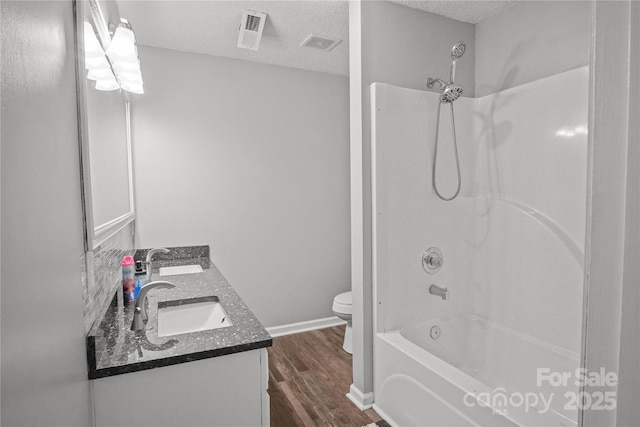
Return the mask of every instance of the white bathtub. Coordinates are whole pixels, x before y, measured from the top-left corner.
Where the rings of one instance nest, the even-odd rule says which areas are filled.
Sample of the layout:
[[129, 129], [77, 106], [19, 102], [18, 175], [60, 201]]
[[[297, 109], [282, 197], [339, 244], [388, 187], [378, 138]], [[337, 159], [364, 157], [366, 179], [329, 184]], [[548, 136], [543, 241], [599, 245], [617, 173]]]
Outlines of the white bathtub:
[[[445, 319], [437, 319], [407, 326], [395, 331], [377, 334], [374, 346], [374, 386], [376, 411], [394, 426], [553, 426], [569, 426], [577, 424], [577, 411], [563, 408], [569, 401], [565, 393], [578, 391], [573, 375], [565, 386], [551, 387], [547, 380], [537, 384], [538, 368], [548, 368], [550, 372], [568, 372], [574, 374], [579, 365], [578, 355], [475, 316], [467, 316]], [[438, 326], [440, 334], [436, 340], [430, 336], [431, 328]]]

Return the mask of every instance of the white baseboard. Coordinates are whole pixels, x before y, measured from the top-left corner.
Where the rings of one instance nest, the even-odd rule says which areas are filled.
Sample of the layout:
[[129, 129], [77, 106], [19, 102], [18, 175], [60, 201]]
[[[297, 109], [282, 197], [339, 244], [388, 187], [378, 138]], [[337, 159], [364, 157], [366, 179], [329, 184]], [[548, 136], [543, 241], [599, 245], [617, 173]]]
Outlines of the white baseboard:
[[365, 394], [360, 391], [354, 384], [351, 384], [349, 393], [346, 394], [346, 397], [350, 399], [354, 405], [363, 411], [372, 407], [374, 400], [374, 393], [370, 392]]
[[265, 328], [272, 337], [278, 337], [280, 336], [294, 334], [303, 332], [346, 324], [347, 322], [335, 316], [325, 318], [317, 319], [301, 322]]

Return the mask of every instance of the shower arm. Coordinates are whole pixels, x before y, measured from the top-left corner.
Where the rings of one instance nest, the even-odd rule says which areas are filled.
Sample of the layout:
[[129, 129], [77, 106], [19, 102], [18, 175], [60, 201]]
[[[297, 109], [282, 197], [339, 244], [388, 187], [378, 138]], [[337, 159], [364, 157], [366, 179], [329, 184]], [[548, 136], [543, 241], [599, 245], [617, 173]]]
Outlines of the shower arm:
[[445, 82], [445, 81], [439, 78], [435, 78], [428, 77], [426, 84], [429, 89], [433, 88], [434, 84], [439, 83], [441, 91], [445, 89], [447, 85], [453, 85], [455, 80], [456, 66], [457, 60], [453, 59], [450, 71], [450, 77], [449, 82]]
[[449, 83], [446, 82], [441, 79], [437, 78], [436, 79], [429, 77], [427, 80], [426, 84], [428, 88], [433, 88], [434, 84], [437, 83], [440, 85], [440, 90], [443, 90]]

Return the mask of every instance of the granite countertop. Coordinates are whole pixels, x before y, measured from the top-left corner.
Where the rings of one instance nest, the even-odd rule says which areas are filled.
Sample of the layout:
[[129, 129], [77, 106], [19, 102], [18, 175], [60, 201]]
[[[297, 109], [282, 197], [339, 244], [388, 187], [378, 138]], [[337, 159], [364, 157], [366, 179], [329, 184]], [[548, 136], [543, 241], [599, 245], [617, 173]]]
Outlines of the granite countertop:
[[[272, 338], [217, 268], [208, 258], [199, 257], [187, 259], [165, 259], [152, 263], [152, 280], [167, 280], [177, 287], [170, 289], [152, 289], [148, 294], [148, 321], [145, 331], [130, 331], [133, 318], [133, 305], [124, 306], [120, 286], [102, 319], [98, 320], [87, 336], [87, 353], [89, 369], [89, 379], [93, 379], [193, 361], [271, 346]], [[174, 301], [211, 296], [218, 297], [232, 325], [224, 328], [160, 337], [158, 335], [157, 311], [159, 302]], [[199, 264], [204, 269], [203, 273], [168, 276], [159, 277], [158, 267]]]

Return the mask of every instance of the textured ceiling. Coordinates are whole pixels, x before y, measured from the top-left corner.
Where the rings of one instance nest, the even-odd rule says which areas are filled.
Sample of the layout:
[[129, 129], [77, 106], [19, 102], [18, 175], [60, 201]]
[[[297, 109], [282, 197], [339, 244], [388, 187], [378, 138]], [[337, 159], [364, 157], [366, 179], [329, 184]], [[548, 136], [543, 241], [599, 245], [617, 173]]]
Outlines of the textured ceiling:
[[416, 9], [448, 17], [456, 20], [475, 24], [498, 13], [517, 2], [515, 1], [499, 0], [495, 1], [475, 0], [463, 0], [443, 1], [429, 0], [425, 1], [413, 0], [390, 0], [392, 2]]
[[[348, 75], [348, 2], [340, 0], [323, 0], [319, 1], [303, 0], [269, 1], [215, 0], [201, 1], [187, 0], [159, 1], [137, 0], [117, 0], [121, 16], [129, 20], [135, 31], [139, 44], [196, 53], [206, 54], [342, 75]], [[515, 1], [441, 1], [391, 0], [405, 6], [445, 16], [465, 22], [476, 23], [509, 7]], [[268, 13], [262, 40], [258, 51], [237, 48], [238, 32], [243, 9]], [[341, 39], [341, 43], [329, 52], [299, 46], [310, 33]]]
[[[348, 75], [348, 3], [343, 1], [153, 1], [119, 0], [120, 15], [129, 20], [135, 30], [138, 44], [247, 60], [335, 74]], [[267, 18], [261, 43], [258, 51], [237, 48], [238, 34], [243, 9], [267, 13]], [[310, 33], [342, 39], [341, 43], [329, 52], [300, 46]]]

